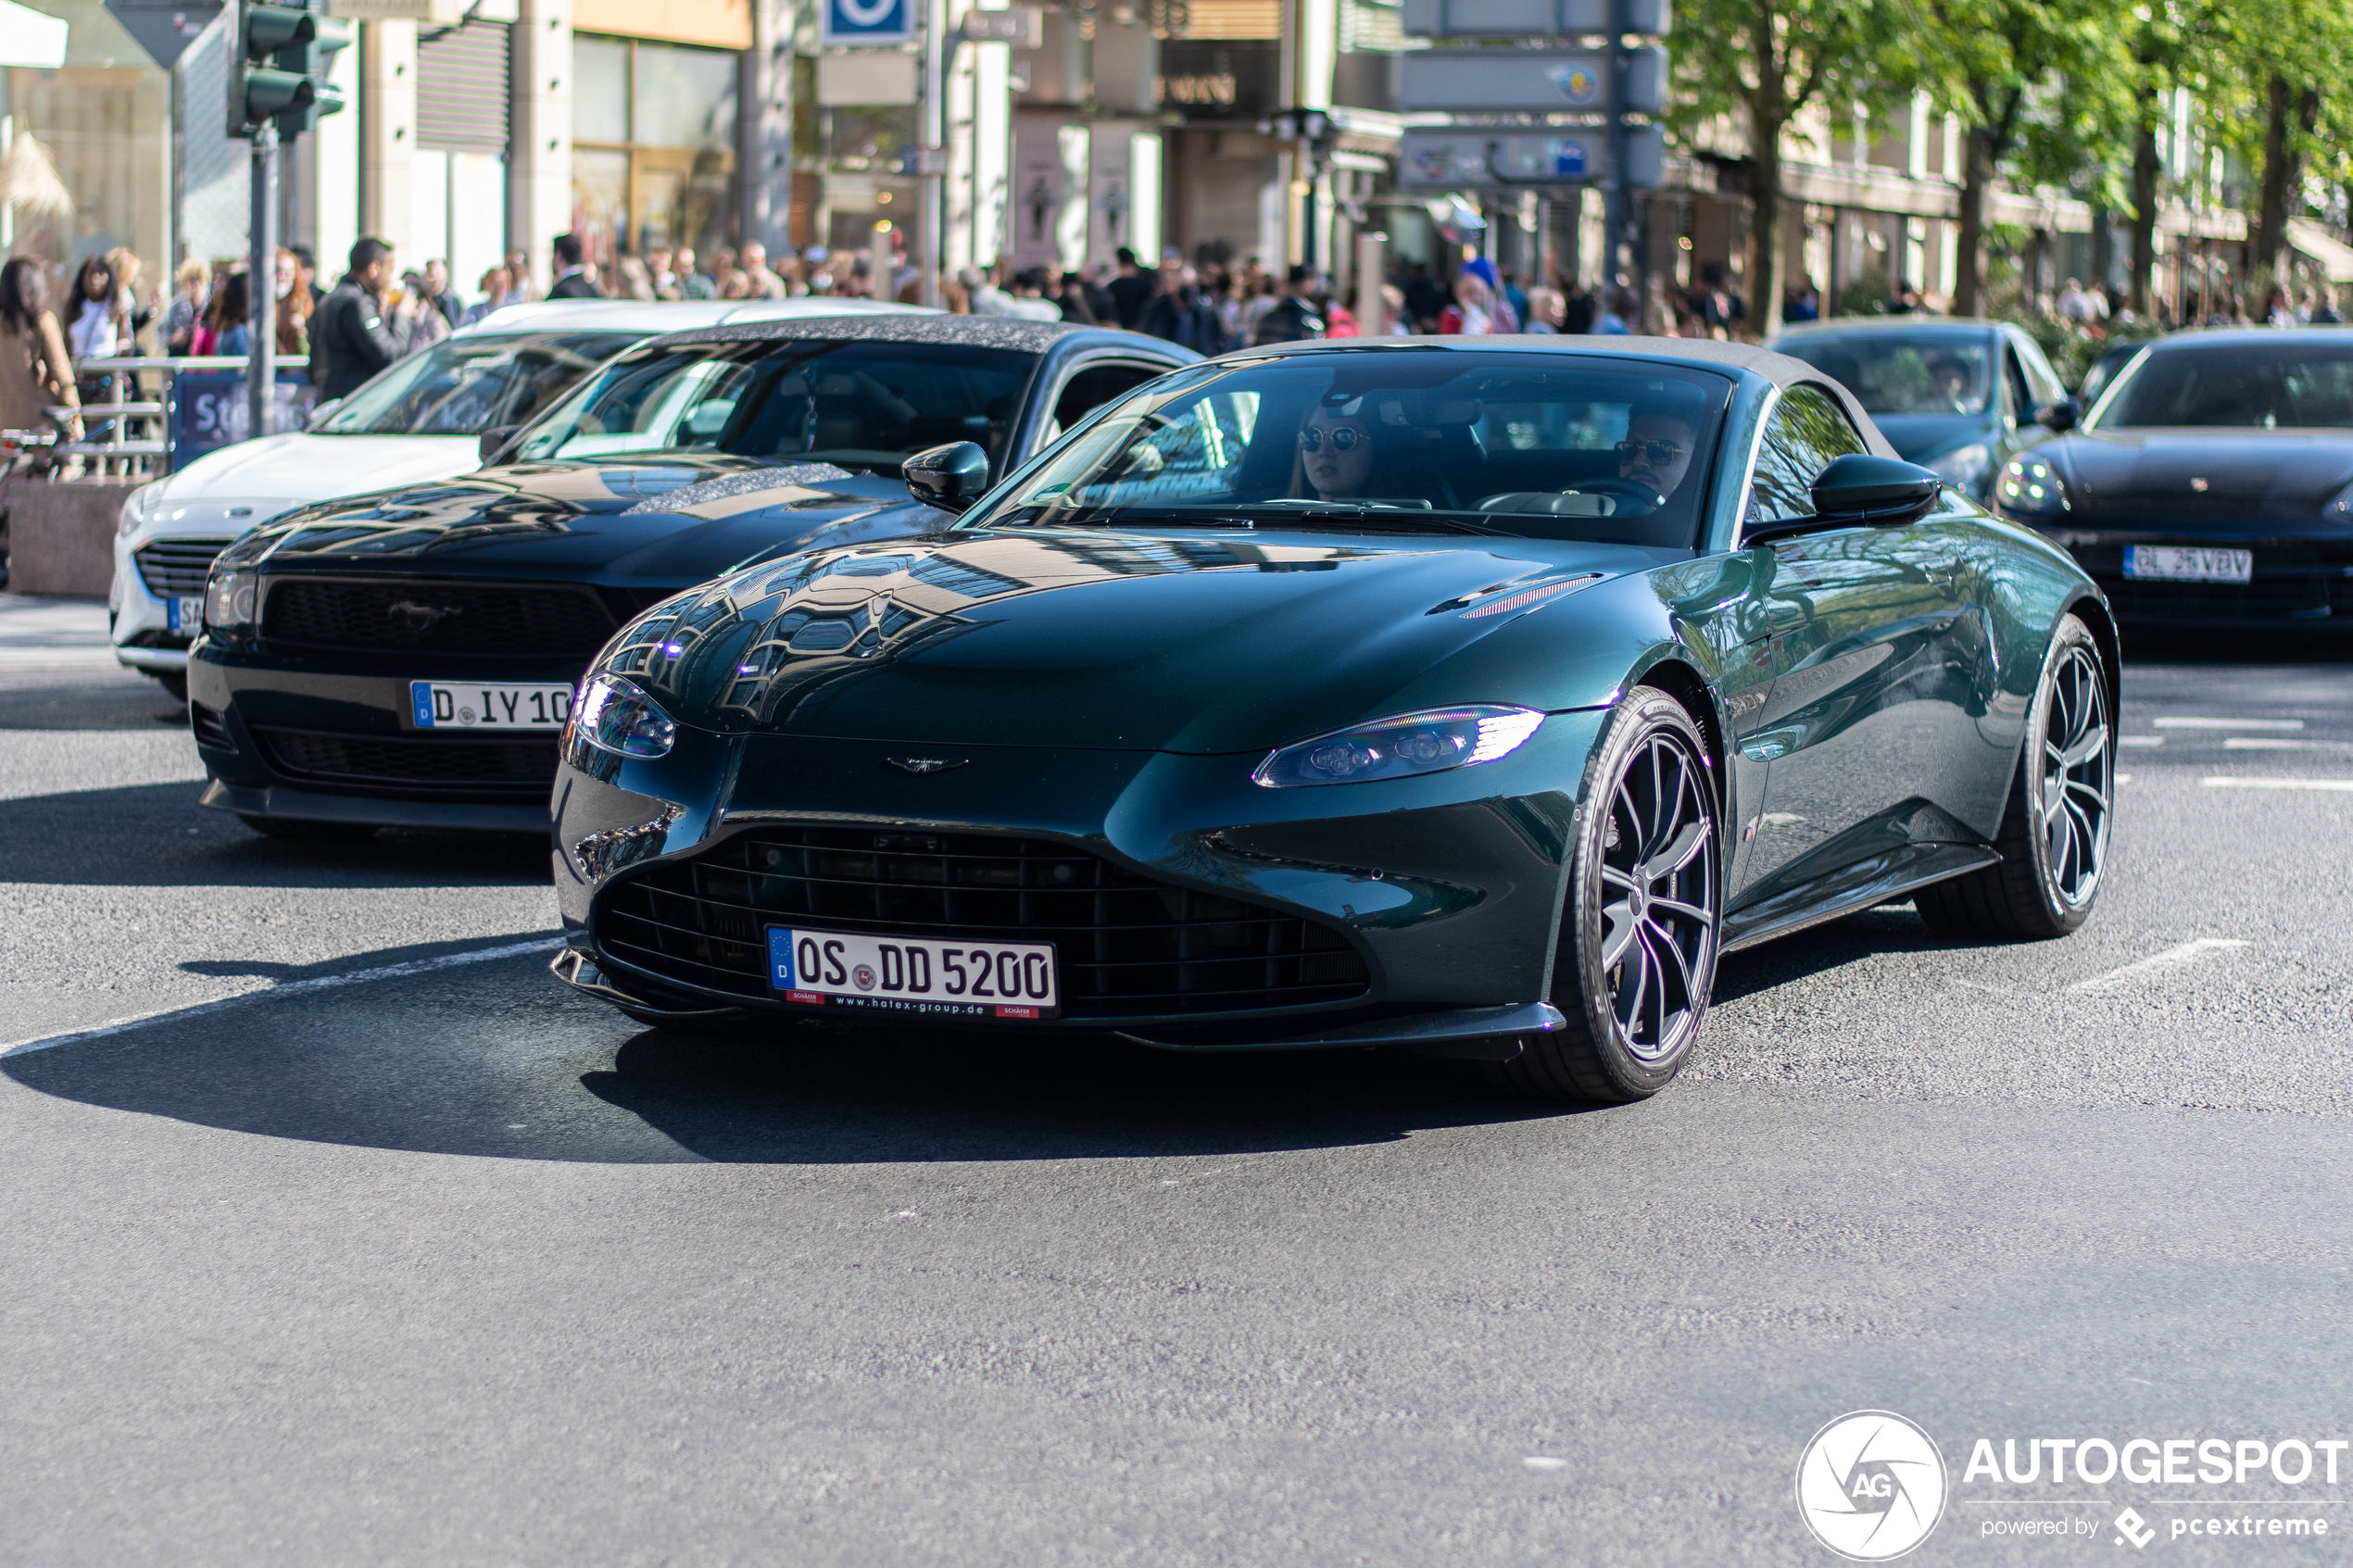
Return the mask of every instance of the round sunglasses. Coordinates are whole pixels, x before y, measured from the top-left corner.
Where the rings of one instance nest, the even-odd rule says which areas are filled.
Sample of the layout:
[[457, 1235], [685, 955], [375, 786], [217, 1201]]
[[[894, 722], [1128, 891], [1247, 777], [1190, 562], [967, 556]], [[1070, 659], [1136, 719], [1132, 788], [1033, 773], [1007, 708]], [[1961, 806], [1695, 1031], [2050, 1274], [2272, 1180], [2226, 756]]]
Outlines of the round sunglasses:
[[1653, 438], [1622, 441], [1617, 445], [1616, 451], [1622, 459], [1630, 460], [1639, 456], [1645, 457], [1654, 466], [1666, 466], [1685, 456], [1686, 448], [1671, 441]]
[[1351, 451], [1361, 440], [1369, 439], [1353, 426], [1338, 426], [1326, 431], [1312, 427], [1302, 429], [1299, 435], [1299, 443], [1302, 449], [1311, 453], [1320, 450], [1327, 434], [1335, 451]]

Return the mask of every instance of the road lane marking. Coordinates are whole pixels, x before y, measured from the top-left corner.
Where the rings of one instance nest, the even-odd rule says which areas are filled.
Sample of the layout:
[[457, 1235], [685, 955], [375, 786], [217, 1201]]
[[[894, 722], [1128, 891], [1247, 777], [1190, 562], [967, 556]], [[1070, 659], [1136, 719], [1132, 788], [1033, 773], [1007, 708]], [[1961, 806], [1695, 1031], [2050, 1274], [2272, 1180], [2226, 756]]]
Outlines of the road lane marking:
[[560, 944], [559, 938], [545, 936], [530, 940], [342, 973], [288, 982], [184, 1007], [163, 1009], [111, 1020], [89, 1028], [0, 1046], [0, 1058], [12, 1057], [112, 1035], [160, 1021], [191, 1017], [256, 999], [324, 990], [384, 979], [418, 974], [533, 952], [548, 952]]
[[2306, 790], [2335, 792], [2353, 792], [2353, 779], [2327, 779], [2264, 776], [2207, 776], [2200, 781], [2204, 787]]
[[2305, 726], [2304, 721], [2202, 717], [2158, 717], [2154, 721], [2157, 728], [2164, 729], [2302, 731]]
[[2247, 939], [2196, 938], [2121, 966], [2104, 974], [2070, 985], [2070, 992], [2089, 992], [2157, 975], [2196, 963], [2210, 954], [2250, 947]]
[[2150, 747], [2160, 746], [2165, 744], [2165, 737], [2161, 735], [2146, 735], [2128, 734], [2119, 736], [2119, 745], [2125, 746]]
[[2223, 740], [2225, 749], [2252, 750], [2256, 749], [2273, 750], [2327, 749], [2340, 747], [2344, 743], [2294, 738], [2232, 736]]

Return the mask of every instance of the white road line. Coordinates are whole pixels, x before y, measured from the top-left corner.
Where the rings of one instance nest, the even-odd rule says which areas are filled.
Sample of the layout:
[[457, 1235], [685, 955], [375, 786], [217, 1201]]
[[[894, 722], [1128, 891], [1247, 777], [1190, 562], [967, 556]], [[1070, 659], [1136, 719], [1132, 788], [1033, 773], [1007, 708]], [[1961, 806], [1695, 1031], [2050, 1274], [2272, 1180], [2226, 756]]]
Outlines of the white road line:
[[2156, 727], [2162, 729], [2300, 731], [2306, 726], [2302, 720], [2278, 720], [2202, 717], [2158, 717], [2154, 721]]
[[2225, 749], [2259, 750], [2285, 750], [2334, 749], [2346, 743], [2315, 740], [2271, 737], [2230, 736], [2223, 743]]
[[2165, 742], [2163, 735], [2145, 735], [2128, 734], [2119, 736], [2119, 745], [2125, 746], [2150, 747], [2161, 746]]
[[2153, 976], [2194, 964], [2209, 954], [2243, 948], [2251, 945], [2246, 939], [2200, 938], [2189, 941], [2068, 987], [2070, 992], [2093, 991]]
[[2353, 779], [2327, 779], [2255, 776], [2207, 776], [2200, 781], [2204, 787], [2304, 790], [2336, 792], [2353, 792]]
[[116, 1034], [161, 1020], [192, 1017], [255, 999], [317, 991], [422, 973], [533, 952], [548, 952], [560, 944], [545, 936], [530, 940], [348, 972], [294, 981], [180, 1008], [161, 1009], [112, 1020], [86, 1029], [0, 1046], [0, 1058], [12, 1057]]

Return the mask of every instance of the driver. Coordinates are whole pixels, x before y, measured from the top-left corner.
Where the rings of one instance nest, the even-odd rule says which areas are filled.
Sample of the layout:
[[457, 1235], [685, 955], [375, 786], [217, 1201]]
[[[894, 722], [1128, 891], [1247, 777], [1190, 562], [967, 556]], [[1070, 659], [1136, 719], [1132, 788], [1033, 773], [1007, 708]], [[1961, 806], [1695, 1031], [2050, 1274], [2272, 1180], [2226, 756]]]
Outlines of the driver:
[[1973, 376], [1969, 367], [1957, 357], [1943, 356], [1930, 366], [1932, 402], [1954, 412], [1970, 412]]
[[1618, 443], [1619, 477], [1642, 484], [1664, 501], [1680, 484], [1692, 459], [1696, 431], [1692, 422], [1672, 413], [1650, 412], [1636, 415], [1629, 423], [1627, 439]]
[[1297, 437], [1303, 477], [1317, 499], [1327, 501], [1362, 497], [1372, 471], [1374, 456], [1372, 426], [1361, 415], [1361, 402], [1353, 400], [1337, 409], [1319, 405], [1303, 423]]

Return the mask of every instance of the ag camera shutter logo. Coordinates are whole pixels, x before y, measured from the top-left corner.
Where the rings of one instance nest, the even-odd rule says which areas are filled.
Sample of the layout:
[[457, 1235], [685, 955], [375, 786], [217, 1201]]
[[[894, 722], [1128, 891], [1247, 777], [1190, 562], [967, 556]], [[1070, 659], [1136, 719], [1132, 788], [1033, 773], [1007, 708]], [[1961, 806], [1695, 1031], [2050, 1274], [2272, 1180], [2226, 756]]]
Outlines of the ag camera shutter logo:
[[1894, 1412], [1861, 1410], [1834, 1419], [1813, 1436], [1802, 1455], [1796, 1476], [1796, 1497], [1801, 1515], [1815, 1537], [1834, 1553], [1854, 1562], [1879, 1562], [1900, 1557], [1925, 1540], [1940, 1520], [1946, 1500], [1947, 1476], [1940, 1450], [1920, 1427]]

